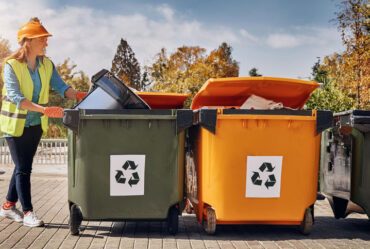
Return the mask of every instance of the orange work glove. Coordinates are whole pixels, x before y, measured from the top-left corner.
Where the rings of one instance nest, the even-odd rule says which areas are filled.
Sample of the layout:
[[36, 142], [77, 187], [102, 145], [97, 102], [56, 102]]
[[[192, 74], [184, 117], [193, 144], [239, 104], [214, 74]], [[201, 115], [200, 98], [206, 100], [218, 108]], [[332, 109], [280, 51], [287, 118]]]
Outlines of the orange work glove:
[[63, 118], [64, 114], [64, 112], [63, 108], [54, 106], [50, 106], [52, 107], [46, 107], [44, 110], [44, 115], [45, 115], [50, 118]]
[[81, 101], [88, 93], [87, 92], [83, 92], [79, 91], [76, 93], [76, 97], [77, 101]]

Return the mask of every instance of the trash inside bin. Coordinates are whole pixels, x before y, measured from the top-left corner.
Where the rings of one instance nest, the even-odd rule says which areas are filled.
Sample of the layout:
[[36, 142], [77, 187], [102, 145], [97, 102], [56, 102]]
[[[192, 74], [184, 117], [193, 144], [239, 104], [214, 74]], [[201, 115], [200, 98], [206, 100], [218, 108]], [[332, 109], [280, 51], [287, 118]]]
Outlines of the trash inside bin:
[[333, 127], [325, 131], [322, 136], [321, 155], [320, 180], [320, 187], [321, 191], [328, 199], [336, 218], [344, 218], [352, 212], [365, 213], [370, 217], [370, 158], [369, 154], [370, 150], [370, 111], [360, 110], [353, 110], [334, 114], [334, 123]]
[[[70, 208], [70, 226], [72, 234], [77, 234], [82, 220], [167, 220], [169, 233], [177, 233], [178, 215], [181, 213], [184, 199], [183, 192], [184, 164], [184, 130], [192, 124], [192, 110], [173, 109], [150, 110], [148, 105], [138, 96], [115, 78], [106, 70], [93, 77], [94, 90], [78, 105], [74, 109], [66, 110], [63, 123], [69, 128], [68, 141], [69, 156], [68, 163], [68, 196]], [[101, 95], [106, 97], [107, 106], [101, 105]]]
[[[252, 78], [235, 78], [213, 79], [207, 81], [193, 99], [192, 106], [196, 123], [189, 131], [189, 149], [187, 153], [186, 178], [187, 196], [192, 204], [198, 220], [209, 234], [214, 234], [217, 224], [273, 224], [300, 225], [302, 233], [309, 234], [313, 221], [313, 206], [316, 199], [319, 159], [320, 133], [332, 124], [332, 112], [309, 110], [292, 110], [291, 108], [301, 108], [318, 84], [314, 82], [300, 80], [263, 77]], [[287, 108], [276, 110], [243, 110], [239, 108], [253, 94], [282, 104]]]

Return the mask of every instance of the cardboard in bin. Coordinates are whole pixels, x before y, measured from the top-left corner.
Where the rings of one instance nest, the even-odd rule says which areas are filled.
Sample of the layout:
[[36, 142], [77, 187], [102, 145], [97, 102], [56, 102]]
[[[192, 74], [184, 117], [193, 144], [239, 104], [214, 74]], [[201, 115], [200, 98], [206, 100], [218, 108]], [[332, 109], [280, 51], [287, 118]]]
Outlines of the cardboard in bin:
[[149, 105], [120, 80], [118, 79], [111, 73], [107, 70], [103, 69], [96, 74], [92, 78], [93, 87], [85, 98], [72, 109], [101, 109], [108, 110], [131, 109], [150, 109]]
[[184, 102], [189, 96], [189, 94], [172, 93], [154, 92], [136, 92], [137, 95], [142, 99], [153, 109], [175, 109], [182, 108], [184, 104]]
[[227, 78], [209, 79], [202, 87], [195, 96], [191, 105], [191, 109], [195, 110], [207, 106], [241, 106], [252, 94], [277, 102], [281, 102], [286, 107], [297, 109], [302, 108], [314, 90], [319, 87], [318, 82], [286, 78], [264, 77], [231, 77]]

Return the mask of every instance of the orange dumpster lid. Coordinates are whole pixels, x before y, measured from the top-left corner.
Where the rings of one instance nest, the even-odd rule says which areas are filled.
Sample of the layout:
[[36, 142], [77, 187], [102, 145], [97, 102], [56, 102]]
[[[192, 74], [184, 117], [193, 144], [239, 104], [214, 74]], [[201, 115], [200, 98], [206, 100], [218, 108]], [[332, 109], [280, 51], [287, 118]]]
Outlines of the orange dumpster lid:
[[264, 77], [231, 77], [227, 78], [209, 79], [202, 87], [195, 96], [191, 105], [191, 109], [198, 109], [204, 106], [240, 106], [253, 94], [277, 102], [282, 102], [284, 106], [292, 108], [302, 108], [312, 92], [319, 86], [318, 82], [286, 78]]
[[155, 92], [136, 92], [136, 94], [140, 96], [152, 109], [173, 109], [182, 108], [184, 104], [184, 102], [190, 94], [171, 93]]

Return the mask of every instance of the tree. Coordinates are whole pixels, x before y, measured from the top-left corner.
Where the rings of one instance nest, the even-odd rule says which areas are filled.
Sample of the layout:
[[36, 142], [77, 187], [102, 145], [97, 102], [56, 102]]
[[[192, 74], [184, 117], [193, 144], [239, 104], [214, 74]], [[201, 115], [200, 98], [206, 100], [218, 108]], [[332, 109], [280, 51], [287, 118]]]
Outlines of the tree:
[[315, 90], [306, 104], [306, 108], [311, 109], [326, 110], [330, 110], [334, 112], [338, 112], [350, 109], [353, 107], [353, 100], [349, 97], [336, 86], [335, 80], [330, 78], [328, 72], [325, 67], [320, 64], [320, 57], [312, 68], [312, 75], [314, 80], [322, 84], [321, 88]]
[[313, 76], [313, 80], [320, 83], [324, 85], [324, 86], [330, 83], [330, 80], [328, 76], [328, 71], [325, 69], [323, 67], [320, 62], [320, 57], [317, 57], [317, 61], [312, 68], [312, 72], [311, 75]]
[[11, 52], [10, 48], [9, 41], [0, 37], [0, 57], [1, 63], [5, 57], [9, 56]]
[[[59, 74], [64, 81], [75, 89], [81, 91], [87, 92], [90, 87], [90, 82], [88, 76], [82, 71], [74, 71], [77, 66], [76, 64], [71, 63], [69, 58], [66, 58], [63, 63], [55, 65]], [[49, 127], [48, 134], [45, 136], [49, 138], [53, 138], [66, 137], [67, 135], [67, 130], [62, 123], [62, 121], [58, 119], [49, 119]], [[49, 97], [49, 101], [48, 105], [53, 106], [60, 106], [64, 108], [71, 108], [76, 103], [72, 100], [68, 100], [61, 97], [56, 91], [51, 91]]]
[[235, 60], [232, 57], [232, 48], [225, 42], [223, 42], [218, 48], [218, 49], [212, 51], [206, 59], [206, 64], [212, 65], [211, 66], [211, 70], [210, 74], [213, 75], [210, 77], [235, 77], [239, 75], [239, 63]]
[[263, 75], [259, 74], [258, 69], [254, 67], [249, 71], [249, 76], [254, 77], [258, 77]]
[[143, 76], [141, 76], [141, 72], [140, 65], [138, 61], [135, 56], [135, 54], [125, 39], [121, 39], [119, 44], [117, 48], [117, 51], [112, 62], [111, 72], [122, 81], [129, 86], [134, 88], [137, 90], [143, 90], [147, 86], [148, 82], [147, 72], [144, 72]]
[[[56, 65], [56, 68], [63, 81], [72, 87], [77, 90], [86, 92], [89, 90], [90, 84], [89, 78], [87, 76], [83, 71], [79, 71], [75, 72], [76, 64], [71, 64], [70, 59], [66, 58], [63, 63]], [[74, 105], [74, 101], [66, 99], [62, 97], [55, 91], [51, 91], [49, 99], [49, 105], [55, 105], [60, 106], [64, 108], [70, 108]]]
[[[370, 7], [366, 0], [345, 0], [341, 2], [339, 11], [336, 14], [336, 21], [341, 34], [342, 41], [346, 49], [342, 54], [335, 54], [324, 59], [324, 63], [326, 63], [328, 72], [335, 77], [339, 88], [343, 90], [356, 100], [356, 108], [369, 108], [370, 106], [369, 100], [370, 96], [369, 86], [370, 78], [370, 41], [369, 24], [368, 20], [370, 13]], [[337, 75], [332, 74], [337, 73]]]
[[[200, 80], [204, 80], [204, 73], [199, 72], [204, 69], [205, 54], [206, 50], [204, 48], [196, 47], [188, 47], [184, 46], [177, 49], [178, 50], [168, 57], [165, 49], [163, 48], [157, 56], [156, 60], [149, 69], [150, 76], [153, 82], [153, 86], [152, 89], [156, 91], [175, 92], [184, 93], [193, 88], [193, 85], [199, 84]], [[194, 82], [194, 77], [198, 78], [196, 82]]]
[[370, 32], [370, 3], [367, 3], [366, 5], [366, 9], [365, 16], [367, 16], [366, 19], [365, 23], [365, 27], [368, 33]]
[[206, 49], [196, 46], [192, 47], [184, 46], [178, 48], [175, 52], [168, 56], [166, 51], [164, 48], [157, 54], [155, 62], [148, 68], [153, 85], [151, 90], [158, 91], [184, 93], [189, 93], [193, 96], [209, 78], [232, 77], [237, 77], [239, 73], [239, 69], [238, 62], [232, 58], [232, 49], [227, 43], [223, 43], [216, 49], [211, 51], [209, 55], [206, 54]]

